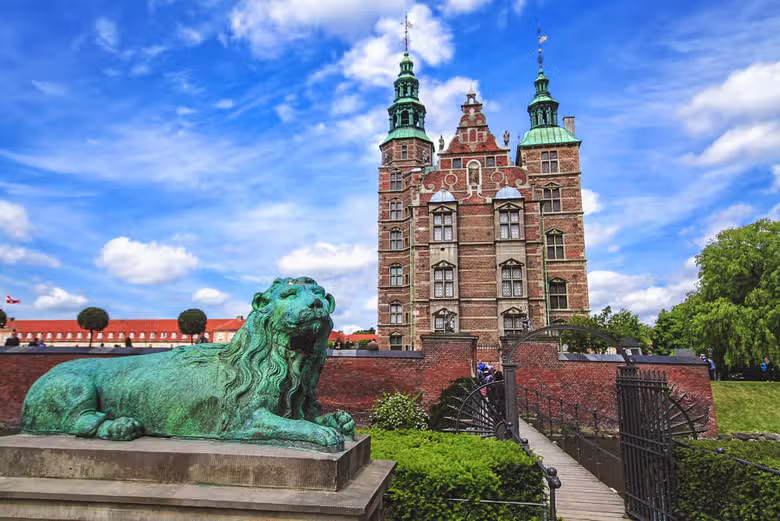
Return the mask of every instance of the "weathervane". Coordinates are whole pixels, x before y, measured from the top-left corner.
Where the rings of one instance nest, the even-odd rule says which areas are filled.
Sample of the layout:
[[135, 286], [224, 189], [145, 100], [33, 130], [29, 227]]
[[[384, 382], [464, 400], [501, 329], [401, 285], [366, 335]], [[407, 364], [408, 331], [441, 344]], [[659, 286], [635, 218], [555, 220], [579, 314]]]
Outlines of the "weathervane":
[[404, 29], [404, 42], [405, 52], [409, 53], [408, 52], [409, 48], [409, 29], [415, 27], [408, 20], [408, 15], [405, 13], [403, 25]]
[[538, 58], [537, 58], [540, 69], [542, 68], [543, 60], [543, 55], [542, 44], [548, 39], [547, 35], [542, 35], [540, 25], [537, 28], [538, 52]]

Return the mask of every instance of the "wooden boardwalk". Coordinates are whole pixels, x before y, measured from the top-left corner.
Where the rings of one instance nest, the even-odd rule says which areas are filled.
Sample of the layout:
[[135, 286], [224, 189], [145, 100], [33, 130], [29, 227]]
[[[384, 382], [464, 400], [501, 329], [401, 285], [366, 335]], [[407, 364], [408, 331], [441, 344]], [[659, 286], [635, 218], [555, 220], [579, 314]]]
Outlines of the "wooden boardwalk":
[[545, 466], [557, 468], [562, 487], [556, 491], [557, 514], [565, 521], [607, 521], [624, 520], [624, 500], [609, 487], [600, 481], [591, 473], [541, 433], [520, 418], [519, 423], [520, 436], [528, 439], [529, 446], [538, 455], [542, 457]]

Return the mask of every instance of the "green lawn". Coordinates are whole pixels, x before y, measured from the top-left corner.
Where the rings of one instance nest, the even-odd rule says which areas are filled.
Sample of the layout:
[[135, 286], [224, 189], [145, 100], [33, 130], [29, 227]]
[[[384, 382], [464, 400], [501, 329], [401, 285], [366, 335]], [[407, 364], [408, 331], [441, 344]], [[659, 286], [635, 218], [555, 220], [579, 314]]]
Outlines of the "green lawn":
[[745, 432], [780, 432], [780, 382], [739, 382], [725, 381], [723, 382], [712, 382], [712, 387], [715, 404], [715, 410], [720, 433]]

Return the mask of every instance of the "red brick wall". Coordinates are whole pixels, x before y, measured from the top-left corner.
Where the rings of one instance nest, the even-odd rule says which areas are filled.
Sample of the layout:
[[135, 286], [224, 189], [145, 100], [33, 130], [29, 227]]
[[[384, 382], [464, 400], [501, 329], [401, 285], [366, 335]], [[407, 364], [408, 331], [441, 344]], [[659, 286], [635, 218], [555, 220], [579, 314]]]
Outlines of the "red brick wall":
[[[365, 353], [360, 357], [342, 355], [350, 352], [335, 352], [334, 356], [328, 357], [319, 381], [318, 396], [326, 412], [342, 409], [352, 413], [359, 426], [367, 426], [370, 409], [375, 399], [383, 394], [397, 391], [414, 394], [423, 391], [422, 402], [426, 408], [437, 401], [442, 390], [458, 377], [471, 375], [472, 347], [477, 338], [463, 335], [443, 340], [439, 337], [432, 336], [425, 339], [423, 353], [415, 352]], [[21, 407], [28, 390], [34, 381], [56, 365], [72, 359], [127, 355], [65, 354], [0, 353], [0, 425], [19, 426]]]
[[[522, 406], [526, 398], [522, 387], [590, 409], [596, 409], [603, 417], [618, 418], [616, 379], [617, 368], [625, 363], [621, 361], [583, 361], [559, 360], [557, 343], [532, 342], [519, 346], [512, 360], [517, 364], [518, 405]], [[670, 357], [644, 357], [638, 357], [638, 365], [641, 370], [653, 370], [665, 373], [673, 389], [673, 397], [686, 396], [700, 405], [694, 410], [709, 413], [708, 435], [716, 436], [717, 428], [710, 381], [707, 365], [702, 363], [660, 363]], [[610, 355], [601, 355], [602, 360]], [[597, 360], [599, 355], [590, 357]], [[655, 358], [659, 363], [651, 363]], [[529, 399], [534, 399], [533, 393]]]

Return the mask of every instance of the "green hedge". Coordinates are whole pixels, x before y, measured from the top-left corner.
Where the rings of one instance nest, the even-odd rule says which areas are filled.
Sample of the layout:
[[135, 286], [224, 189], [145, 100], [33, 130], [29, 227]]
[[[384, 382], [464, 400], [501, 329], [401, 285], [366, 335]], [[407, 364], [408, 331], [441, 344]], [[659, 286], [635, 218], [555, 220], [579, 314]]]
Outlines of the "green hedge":
[[[677, 447], [678, 512], [684, 521], [777, 521], [780, 517], [780, 477], [751, 466], [741, 464], [724, 456], [693, 449]], [[697, 441], [689, 444], [711, 450], [721, 447], [729, 455], [780, 470], [780, 442], [746, 442], [735, 440], [731, 441]]]
[[529, 456], [514, 442], [480, 438], [472, 435], [440, 433], [429, 431], [391, 431], [372, 430], [364, 432], [371, 434], [371, 455], [373, 459], [392, 460], [399, 462], [386, 499], [388, 508], [387, 521], [402, 520], [436, 521], [519, 520], [541, 520], [540, 507], [510, 507], [503, 505], [451, 502], [447, 498], [481, 499], [543, 503], [545, 498], [542, 477], [533, 458]]

